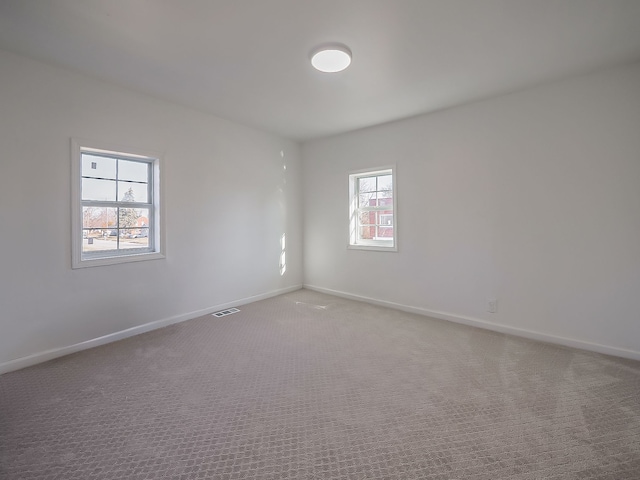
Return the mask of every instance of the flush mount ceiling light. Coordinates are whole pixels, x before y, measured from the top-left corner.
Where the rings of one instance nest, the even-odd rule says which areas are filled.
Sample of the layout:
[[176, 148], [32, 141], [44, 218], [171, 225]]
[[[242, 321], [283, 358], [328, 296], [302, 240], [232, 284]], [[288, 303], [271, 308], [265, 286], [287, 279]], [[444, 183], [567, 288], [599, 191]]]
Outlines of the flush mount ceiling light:
[[322, 72], [331, 73], [339, 72], [347, 68], [351, 62], [351, 56], [352, 54], [349, 48], [341, 44], [325, 44], [314, 49], [311, 53], [311, 62], [314, 68]]

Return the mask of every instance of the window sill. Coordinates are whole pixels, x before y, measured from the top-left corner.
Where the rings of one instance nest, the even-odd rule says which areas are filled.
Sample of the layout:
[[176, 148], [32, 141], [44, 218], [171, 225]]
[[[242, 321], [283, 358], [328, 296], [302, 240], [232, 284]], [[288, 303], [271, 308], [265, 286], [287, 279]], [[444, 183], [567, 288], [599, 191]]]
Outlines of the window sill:
[[139, 253], [123, 255], [109, 256], [99, 256], [91, 258], [87, 258], [78, 260], [74, 260], [72, 267], [74, 269], [99, 266], [113, 265], [118, 264], [152, 260], [161, 259], [165, 258], [165, 254], [158, 252], [145, 252], [143, 253]]
[[397, 246], [372, 245], [357, 245], [349, 244], [347, 247], [348, 249], [357, 250], [383, 251], [384, 252], [397, 252], [398, 250]]

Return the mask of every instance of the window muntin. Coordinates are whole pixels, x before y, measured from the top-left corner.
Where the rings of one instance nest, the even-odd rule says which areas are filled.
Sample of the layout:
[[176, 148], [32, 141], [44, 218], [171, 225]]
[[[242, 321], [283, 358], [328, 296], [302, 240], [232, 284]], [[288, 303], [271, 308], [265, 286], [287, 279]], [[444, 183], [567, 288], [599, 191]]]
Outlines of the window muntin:
[[74, 268], [164, 257], [160, 248], [159, 175], [159, 158], [129, 153], [124, 153], [82, 146], [74, 141], [74, 178], [73, 261]]
[[389, 250], [397, 250], [395, 218], [395, 195], [394, 168], [385, 169], [356, 173], [349, 175], [351, 204], [350, 215], [350, 236], [349, 247], [354, 248]]

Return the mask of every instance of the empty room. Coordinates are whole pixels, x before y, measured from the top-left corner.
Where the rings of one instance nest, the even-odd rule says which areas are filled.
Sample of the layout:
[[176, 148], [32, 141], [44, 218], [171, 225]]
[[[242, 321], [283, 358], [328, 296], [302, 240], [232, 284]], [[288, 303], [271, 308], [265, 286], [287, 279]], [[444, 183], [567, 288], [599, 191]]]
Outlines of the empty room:
[[559, 480], [640, 480], [640, 0], [0, 0], [0, 480], [224, 479], [355, 480]]

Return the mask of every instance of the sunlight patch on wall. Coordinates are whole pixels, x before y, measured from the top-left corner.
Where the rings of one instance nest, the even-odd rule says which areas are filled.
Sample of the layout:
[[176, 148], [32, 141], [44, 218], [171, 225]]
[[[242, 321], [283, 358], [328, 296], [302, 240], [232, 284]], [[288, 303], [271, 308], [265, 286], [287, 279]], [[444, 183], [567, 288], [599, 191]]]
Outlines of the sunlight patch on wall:
[[280, 243], [281, 249], [279, 266], [280, 272], [281, 277], [285, 274], [286, 270], [286, 234], [281, 235]]

